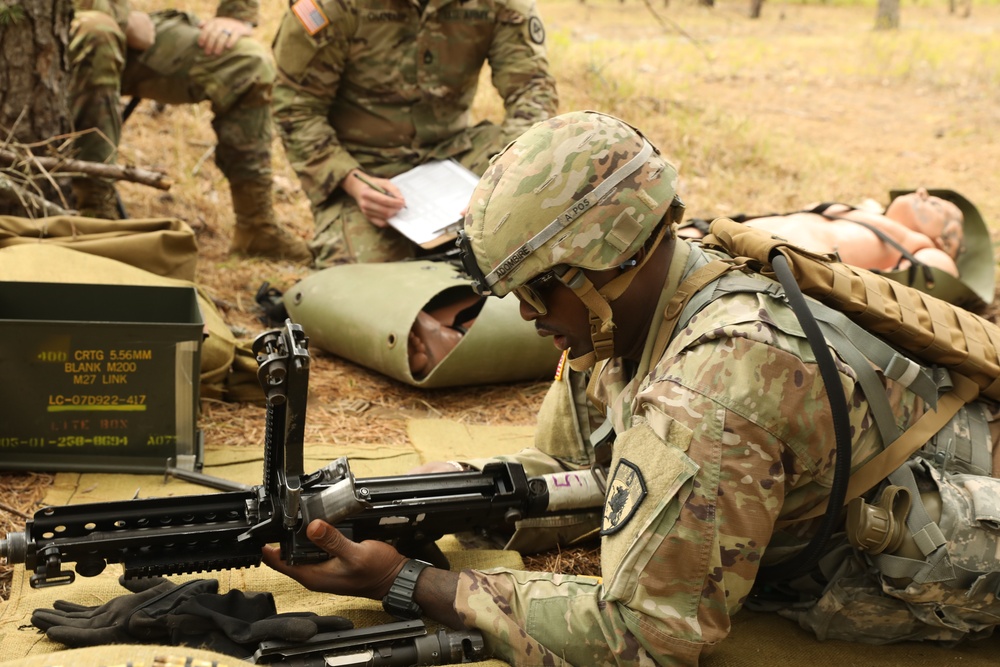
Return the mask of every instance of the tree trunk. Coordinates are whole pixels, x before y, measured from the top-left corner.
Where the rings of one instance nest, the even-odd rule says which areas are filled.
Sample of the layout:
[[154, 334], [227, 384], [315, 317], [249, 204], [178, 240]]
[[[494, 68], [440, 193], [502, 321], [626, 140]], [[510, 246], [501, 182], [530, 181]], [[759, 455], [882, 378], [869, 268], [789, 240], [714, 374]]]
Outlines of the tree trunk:
[[949, 13], [953, 15], [957, 13], [957, 10], [960, 4], [962, 9], [961, 14], [961, 18], [969, 18], [971, 11], [972, 0], [949, 0]]
[[756, 19], [760, 18], [761, 13], [764, 0], [750, 0], [750, 7], [749, 18]]
[[899, 0], [878, 0], [877, 7], [877, 13], [875, 23], [875, 30], [894, 30], [899, 28], [900, 17], [899, 14]]
[[[66, 95], [68, 88], [67, 50], [69, 30], [73, 12], [71, 0], [0, 0], [0, 141], [12, 140], [22, 143], [41, 142], [71, 131], [71, 120]], [[0, 201], [0, 213], [13, 211], [21, 207]]]

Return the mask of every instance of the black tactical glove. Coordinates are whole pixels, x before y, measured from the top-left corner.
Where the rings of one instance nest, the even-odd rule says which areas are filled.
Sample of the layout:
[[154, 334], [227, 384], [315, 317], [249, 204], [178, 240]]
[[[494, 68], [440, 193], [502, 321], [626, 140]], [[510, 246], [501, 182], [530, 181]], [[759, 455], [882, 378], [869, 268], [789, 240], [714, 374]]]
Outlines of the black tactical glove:
[[350, 620], [337, 616], [319, 616], [311, 612], [277, 614], [271, 593], [247, 593], [232, 591], [224, 595], [217, 595], [217, 580], [195, 580], [178, 585], [160, 578], [149, 579], [122, 581], [135, 594], [120, 596], [99, 607], [87, 607], [64, 601], [57, 601], [52, 609], [36, 609], [32, 616], [32, 624], [45, 631], [49, 638], [71, 647], [116, 643], [163, 643], [203, 647], [239, 657], [251, 656], [261, 641], [268, 639], [303, 641], [320, 632], [353, 628]]
[[246, 657], [253, 654], [261, 641], [276, 639], [291, 641], [304, 641], [321, 632], [350, 629], [354, 626], [349, 619], [337, 616], [320, 616], [312, 612], [293, 612], [277, 614], [272, 593], [260, 593], [232, 590], [224, 595], [202, 594], [189, 598], [172, 610], [168, 616], [169, 644], [199, 646], [238, 657]]
[[195, 580], [179, 585], [161, 578], [127, 580], [120, 579], [120, 583], [134, 593], [120, 596], [100, 606], [88, 607], [62, 600], [56, 600], [53, 609], [35, 609], [30, 620], [34, 626], [44, 631], [49, 638], [70, 647], [78, 647], [117, 643], [133, 643], [137, 640], [129, 631], [130, 620], [135, 615], [146, 611], [162, 616], [169, 613], [171, 608], [196, 595], [204, 593], [212, 594], [218, 590], [218, 582], [214, 580]]

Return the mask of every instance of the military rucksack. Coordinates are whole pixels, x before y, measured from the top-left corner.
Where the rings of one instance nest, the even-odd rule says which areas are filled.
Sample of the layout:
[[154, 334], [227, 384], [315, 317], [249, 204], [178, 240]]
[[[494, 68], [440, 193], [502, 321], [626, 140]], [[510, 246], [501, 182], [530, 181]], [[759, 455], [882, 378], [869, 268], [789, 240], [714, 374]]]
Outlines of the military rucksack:
[[[832, 346], [856, 374], [884, 443], [883, 451], [852, 474], [838, 476], [828, 501], [796, 519], [802, 521], [826, 515], [828, 533], [836, 523], [843, 503], [862, 496], [902, 467], [917, 452], [937, 458], [943, 469], [989, 475], [991, 467], [985, 444], [988, 433], [984, 411], [964, 408], [981, 396], [1000, 400], [1000, 328], [980, 316], [878, 274], [837, 262], [835, 257], [811, 253], [760, 230], [725, 219], [717, 219], [701, 243], [708, 249], [721, 250], [721, 259], [707, 253], [691, 253], [697, 259], [666, 309], [653, 355], [661, 354], [677, 330], [709, 303], [727, 293], [770, 291], [792, 303], [792, 293], [800, 290], [813, 300], [803, 300], [810, 314], [805, 318], [796, 313], [808, 336], [805, 319], [814, 319], [821, 334], [820, 342], [810, 341], [822, 368], [821, 349]], [[897, 426], [878, 372], [920, 396], [930, 409], [904, 432]], [[968, 432], [984, 441], [979, 449], [958, 443], [939, 442], [934, 438], [957, 416], [969, 422]], [[850, 453], [838, 444], [837, 459], [846, 459], [849, 469]], [[813, 546], [812, 563], [823, 552], [820, 539]], [[780, 285], [753, 277], [753, 273], [780, 280]], [[834, 392], [834, 383], [826, 382], [829, 391]]]

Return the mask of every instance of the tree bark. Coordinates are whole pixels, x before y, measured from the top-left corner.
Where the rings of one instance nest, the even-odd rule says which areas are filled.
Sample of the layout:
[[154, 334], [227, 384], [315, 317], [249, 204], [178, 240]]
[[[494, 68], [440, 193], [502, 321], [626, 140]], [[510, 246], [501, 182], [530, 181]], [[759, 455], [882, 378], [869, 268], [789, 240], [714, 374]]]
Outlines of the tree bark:
[[900, 19], [899, 10], [899, 0], [878, 0], [877, 7], [877, 13], [875, 23], [875, 30], [894, 30], [899, 28]]
[[[0, 145], [12, 140], [25, 144], [38, 144], [67, 133], [71, 130], [71, 119], [66, 96], [69, 72], [67, 54], [70, 24], [73, 15], [72, 0], [0, 0]], [[0, 204], [0, 213], [15, 211]], [[47, 152], [45, 146], [38, 146], [39, 154]]]
[[760, 18], [761, 13], [764, 0], [750, 0], [750, 5], [749, 18], [756, 19]]
[[961, 18], [969, 18], [971, 11], [972, 0], [949, 0], [949, 13], [955, 15], [960, 5], [961, 7]]

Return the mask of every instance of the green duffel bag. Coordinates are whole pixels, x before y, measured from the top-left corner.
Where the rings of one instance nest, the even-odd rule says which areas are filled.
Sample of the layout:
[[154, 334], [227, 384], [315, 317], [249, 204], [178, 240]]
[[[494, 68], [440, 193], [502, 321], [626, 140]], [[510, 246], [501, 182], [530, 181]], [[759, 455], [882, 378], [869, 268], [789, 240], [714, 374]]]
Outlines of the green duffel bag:
[[340, 265], [321, 270], [303, 279], [284, 294], [283, 302], [291, 319], [302, 326], [312, 345], [410, 385], [431, 388], [473, 385], [551, 378], [560, 355], [550, 341], [538, 336], [533, 326], [520, 318], [516, 298], [481, 298], [473, 292], [470, 279], [450, 263], [423, 260], [408, 262]]

